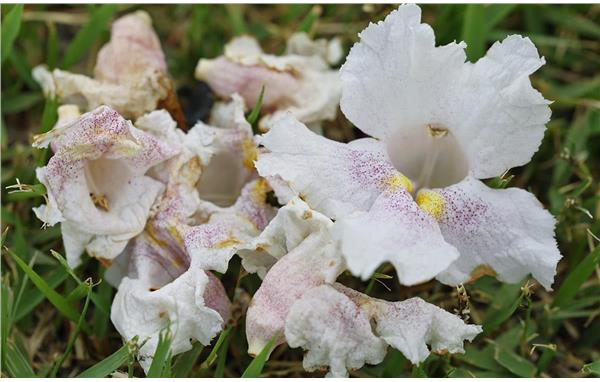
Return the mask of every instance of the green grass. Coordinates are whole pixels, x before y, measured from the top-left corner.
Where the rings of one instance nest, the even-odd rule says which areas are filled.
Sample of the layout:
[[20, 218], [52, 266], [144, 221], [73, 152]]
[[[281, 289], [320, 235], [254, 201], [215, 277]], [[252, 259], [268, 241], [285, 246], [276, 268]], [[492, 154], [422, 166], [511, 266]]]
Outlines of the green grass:
[[[2, 377], [57, 376], [103, 377], [115, 372], [131, 376], [144, 376], [134, 359], [138, 341], [123, 344], [108, 315], [114, 291], [105, 281], [97, 285], [81, 280], [102, 280], [104, 270], [97, 262], [89, 260], [75, 270], [67, 268], [58, 253], [63, 252], [59, 227], [43, 228], [30, 209], [43, 202], [43, 189], [36, 185], [34, 169], [48, 160], [49, 152], [30, 148], [32, 135], [50, 130], [56, 119], [57, 102], [45, 99], [31, 76], [31, 68], [41, 63], [90, 75], [98, 49], [108, 40], [110, 22], [120, 15], [141, 8], [149, 12], [163, 44], [170, 72], [177, 87], [196, 85], [192, 73], [199, 57], [216, 57], [231, 37], [245, 33], [257, 36], [267, 51], [277, 53], [284, 50], [286, 37], [301, 29], [317, 37], [339, 36], [346, 51], [357, 38], [356, 34], [370, 22], [380, 20], [395, 7], [388, 5], [295, 5], [165, 5], [2, 6], [2, 105], [0, 147], [2, 154], [1, 194], [2, 198], [1, 363]], [[487, 334], [478, 336], [463, 355], [432, 355], [418, 367], [412, 367], [398, 351], [390, 351], [381, 364], [350, 372], [354, 376], [406, 376], [463, 377], [540, 376], [571, 377], [600, 375], [600, 286], [599, 273], [600, 199], [600, 5], [469, 5], [423, 5], [423, 19], [434, 27], [438, 44], [466, 40], [469, 61], [481, 57], [493, 42], [515, 32], [531, 38], [548, 63], [531, 78], [535, 87], [550, 100], [553, 114], [540, 149], [529, 164], [493, 181], [493, 187], [519, 186], [532, 191], [557, 219], [556, 236], [564, 258], [559, 264], [553, 293], [525, 280], [519, 285], [503, 285], [487, 276], [465, 287], [470, 297], [472, 321], [483, 325]], [[196, 344], [190, 352], [173, 357], [161, 346], [150, 373], [157, 376], [320, 376], [323, 372], [308, 373], [302, 370], [302, 351], [279, 346], [268, 359], [248, 357], [243, 317], [206, 347]], [[399, 287], [393, 272], [383, 267], [377, 281], [363, 283], [347, 277], [342, 281], [380, 298], [399, 300], [417, 295], [450, 311], [459, 306], [457, 291], [434, 282], [411, 288]], [[326, 136], [352, 138], [354, 131], [342, 115], [324, 128]], [[256, 289], [257, 280], [246, 276], [239, 283], [251, 293]], [[17, 180], [32, 188], [9, 194]], [[249, 117], [254, 122], [258, 116], [259, 103]]]

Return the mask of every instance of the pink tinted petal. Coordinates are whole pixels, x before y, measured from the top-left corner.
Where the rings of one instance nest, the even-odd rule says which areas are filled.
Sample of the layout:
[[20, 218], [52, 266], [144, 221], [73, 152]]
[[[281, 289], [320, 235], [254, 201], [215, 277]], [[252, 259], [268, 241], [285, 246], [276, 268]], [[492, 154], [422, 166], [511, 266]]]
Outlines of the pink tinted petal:
[[298, 81], [293, 75], [287, 72], [280, 72], [261, 66], [245, 66], [231, 61], [223, 56], [214, 60], [201, 60], [196, 70], [196, 77], [207, 82], [217, 95], [223, 98], [229, 98], [231, 94], [236, 93], [240, 94], [248, 107], [252, 107], [257, 103], [262, 87], [265, 87], [262, 105], [265, 111], [271, 111], [276, 107], [290, 103], [290, 95], [297, 91], [299, 86]]
[[454, 247], [445, 242], [436, 221], [416, 204], [410, 194], [403, 188], [394, 192], [386, 191], [379, 196], [368, 212], [359, 212], [336, 221], [333, 236], [340, 240], [341, 250], [350, 271], [364, 280], [368, 279], [380, 264], [389, 261], [394, 265], [400, 282], [404, 285], [412, 285], [429, 280], [447, 268], [459, 255]]
[[438, 279], [446, 284], [455, 285], [486, 274], [496, 275], [500, 280], [513, 283], [519, 282], [530, 273], [542, 285], [550, 291], [556, 270], [557, 263], [561, 258], [554, 235], [555, 221], [551, 214], [543, 208], [535, 196], [521, 189], [513, 188], [498, 190], [491, 189], [478, 180], [468, 177], [461, 183], [439, 190], [432, 191], [443, 197], [441, 206], [442, 212], [439, 224], [445, 239], [459, 250], [460, 256]]
[[95, 78], [112, 83], [121, 84], [133, 81], [137, 77], [144, 75], [154, 71], [166, 73], [166, 63], [158, 37], [152, 27], [152, 22], [149, 15], [143, 11], [138, 11], [119, 18], [113, 23], [111, 31], [111, 40], [102, 48], [98, 54], [95, 70]]

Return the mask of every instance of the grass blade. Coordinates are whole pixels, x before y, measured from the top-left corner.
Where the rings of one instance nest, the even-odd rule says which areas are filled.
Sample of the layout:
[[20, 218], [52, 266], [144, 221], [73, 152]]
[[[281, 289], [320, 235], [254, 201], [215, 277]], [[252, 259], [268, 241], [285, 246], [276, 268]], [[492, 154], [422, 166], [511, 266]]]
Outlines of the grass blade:
[[81, 378], [102, 378], [107, 376], [116, 370], [128, 360], [131, 346], [136, 344], [138, 338], [136, 337], [125, 344], [115, 352], [103, 360], [82, 372], [76, 377]]
[[202, 369], [208, 369], [212, 364], [217, 357], [218, 352], [225, 340], [230, 334], [232, 330], [232, 328], [230, 327], [223, 331], [222, 331], [215, 345], [209, 354], [209, 355], [206, 360], [202, 363], [201, 368]]
[[226, 360], [227, 360], [227, 354], [231, 337], [232, 336], [228, 336], [225, 340], [219, 352], [219, 356], [217, 358], [217, 364], [213, 378], [223, 378]]
[[10, 375], [16, 378], [29, 378], [36, 377], [26, 357], [19, 351], [18, 347], [11, 344], [7, 344], [5, 357], [6, 357], [6, 369]]
[[79, 322], [80, 317], [79, 313], [68, 303], [66, 299], [59, 294], [47, 284], [45, 280], [43, 279], [20, 258], [6, 247], [5, 246], [6, 251], [23, 271], [29, 277], [31, 281], [44, 295], [58, 310], [63, 315], [75, 323]]
[[191, 350], [180, 355], [174, 365], [173, 370], [172, 377], [177, 378], [184, 378], [189, 376], [201, 353], [204, 347], [200, 342], [195, 342]]
[[0, 306], [0, 331], [1, 341], [0, 354], [2, 358], [1, 363], [4, 369], [6, 355], [6, 351], [8, 338], [10, 331], [10, 314], [12, 309], [11, 302], [12, 294], [10, 288], [7, 283], [5, 277], [0, 284], [1, 292], [0, 299], [1, 297]]
[[1, 32], [1, 50], [0, 63], [4, 63], [12, 50], [13, 44], [19, 33], [21, 25], [24, 4], [15, 4], [2, 21]]
[[46, 55], [46, 64], [50, 70], [54, 69], [56, 66], [58, 54], [58, 36], [54, 22], [48, 22], [47, 25], [48, 31], [48, 35]]
[[104, 4], [96, 8], [91, 16], [89, 23], [80, 30], [68, 47], [65, 53], [62, 61], [61, 68], [68, 69], [87, 53], [89, 52], [89, 48], [102, 33], [107, 30], [108, 23], [117, 9], [116, 4]]
[[569, 303], [577, 293], [582, 285], [592, 274], [600, 261], [600, 246], [599, 246], [580, 262], [568, 275], [562, 283], [557, 293], [553, 302], [553, 306], [558, 307], [562, 307]]
[[265, 88], [265, 86], [263, 85], [260, 92], [259, 97], [250, 114], [248, 115], [247, 120], [249, 124], [254, 125], [257, 120], [259, 116], [261, 107], [262, 107], [263, 99]]
[[531, 378], [535, 376], [537, 369], [530, 361], [522, 357], [511, 351], [505, 350], [500, 346], [496, 346], [496, 349], [494, 358], [497, 362], [508, 370], [512, 373], [520, 377]]
[[501, 296], [501, 300], [495, 302], [498, 302], [498, 306], [493, 306], [487, 311], [483, 326], [484, 333], [489, 333], [499, 326], [513, 315], [521, 303], [524, 297], [522, 292], [517, 296], [521, 288], [521, 284], [503, 284], [497, 296]]
[[485, 49], [487, 27], [486, 25], [484, 5], [480, 4], [470, 4], [466, 6], [464, 18], [462, 34], [462, 38], [467, 44], [466, 54], [469, 60], [474, 61], [483, 56]]
[[[14, 315], [13, 322], [17, 322], [27, 315], [38, 305], [44, 300], [44, 294], [37, 288], [29, 288], [30, 290], [24, 292], [23, 297], [19, 300], [19, 304], [14, 306]], [[62, 269], [58, 269], [48, 277], [45, 278], [49, 287], [54, 289], [64, 281], [68, 276], [66, 272]]]
[[273, 337], [265, 346], [257, 356], [252, 361], [241, 376], [243, 378], [259, 378], [263, 368], [274, 345], [276, 337]]
[[165, 365], [170, 353], [170, 348], [172, 340], [170, 333], [167, 328], [167, 331], [162, 331], [159, 335], [159, 339], [158, 343], [151, 365], [147, 374], [147, 378], [159, 378], [163, 376], [163, 370], [165, 369]]
[[51, 374], [52, 378], [57, 376], [58, 371], [68, 356], [71, 352], [74, 344], [81, 330], [83, 322], [87, 312], [89, 305], [92, 290], [93, 286], [94, 286], [90, 278], [84, 283], [87, 287], [87, 293], [86, 298], [79, 321], [77, 323], [75, 330], [70, 338], [65, 351], [63, 353], [59, 359], [55, 364], [52, 370]]

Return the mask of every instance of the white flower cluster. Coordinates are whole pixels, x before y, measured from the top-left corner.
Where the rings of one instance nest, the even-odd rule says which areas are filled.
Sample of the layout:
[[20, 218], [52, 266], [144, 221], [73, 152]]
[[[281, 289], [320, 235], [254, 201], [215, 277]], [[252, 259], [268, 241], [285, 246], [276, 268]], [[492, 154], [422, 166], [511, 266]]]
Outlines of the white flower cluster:
[[[453, 287], [487, 274], [509, 283], [519, 281], [529, 274], [550, 290], [560, 257], [554, 237], [554, 219], [529, 192], [518, 189], [491, 189], [479, 180], [500, 175], [512, 167], [527, 163], [539, 146], [550, 115], [549, 103], [532, 87], [528, 76], [545, 63], [529, 39], [513, 35], [493, 45], [477, 63], [466, 62], [463, 42], [436, 47], [432, 27], [422, 23], [420, 7], [405, 4], [381, 22], [366, 27], [339, 72], [329, 66], [341, 58], [339, 41], [311, 40], [304, 34], [293, 35], [283, 56], [266, 55], [253, 38], [245, 36], [230, 41], [220, 58], [199, 60], [195, 76], [207, 82], [221, 101], [215, 104], [208, 123], [200, 121], [184, 133], [182, 118], [160, 45], [148, 15], [140, 11], [115, 21], [110, 42], [100, 50], [93, 78], [38, 66], [33, 73], [48, 95], [60, 98], [59, 119], [53, 130], [35, 138], [34, 145], [53, 149], [53, 157], [36, 174], [48, 191], [47, 203], [34, 211], [46, 225], [60, 223], [68, 262], [77, 267], [84, 251], [110, 267], [106, 275], [118, 287], [110, 318], [123, 337], [147, 339], [138, 358], [145, 369], [149, 367], [161, 331], [168, 327], [173, 335], [172, 354], [188, 351], [195, 340], [207, 346], [231, 317], [230, 301], [214, 271], [224, 273], [232, 256], [239, 255], [245, 270], [263, 279], [247, 310], [246, 326], [249, 354], [258, 354], [270, 340], [305, 349], [304, 367], [308, 370], [327, 367], [331, 376], [344, 376], [352, 369], [381, 362], [389, 345], [399, 350], [413, 363], [423, 362], [430, 352], [463, 352], [463, 341], [473, 339], [482, 329], [416, 297], [395, 303], [376, 299], [335, 282], [344, 270], [367, 281], [384, 261], [393, 264], [400, 284], [412, 285], [434, 279]], [[319, 136], [321, 122], [335, 118], [338, 104], [347, 118], [371, 137], [344, 144]], [[257, 102], [264, 85], [260, 125], [265, 134], [255, 137], [243, 114]], [[271, 190], [282, 205], [279, 209], [266, 201]]]

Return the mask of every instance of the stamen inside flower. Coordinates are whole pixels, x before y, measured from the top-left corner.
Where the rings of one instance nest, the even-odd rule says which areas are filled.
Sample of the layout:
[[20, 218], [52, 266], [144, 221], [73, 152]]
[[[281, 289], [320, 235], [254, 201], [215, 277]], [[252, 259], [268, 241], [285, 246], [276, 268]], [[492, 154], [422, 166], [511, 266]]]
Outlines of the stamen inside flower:
[[389, 139], [387, 147], [390, 158], [395, 167], [414, 182], [415, 192], [423, 188], [435, 188], [444, 187], [460, 182], [468, 173], [468, 163], [464, 153], [450, 130], [442, 124], [430, 123], [411, 129], [401, 129]]

